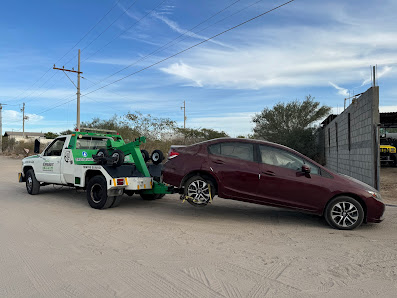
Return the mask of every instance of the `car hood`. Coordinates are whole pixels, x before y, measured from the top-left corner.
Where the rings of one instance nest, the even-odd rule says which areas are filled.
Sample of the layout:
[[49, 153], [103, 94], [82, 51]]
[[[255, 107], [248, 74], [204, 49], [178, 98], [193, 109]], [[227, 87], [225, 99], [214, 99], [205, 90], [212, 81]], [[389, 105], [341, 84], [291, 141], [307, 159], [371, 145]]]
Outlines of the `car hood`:
[[338, 173], [338, 177], [339, 175], [342, 179], [349, 180], [349, 182], [355, 185], [359, 188], [372, 191], [375, 192], [380, 192], [371, 186], [359, 180], [347, 175]]

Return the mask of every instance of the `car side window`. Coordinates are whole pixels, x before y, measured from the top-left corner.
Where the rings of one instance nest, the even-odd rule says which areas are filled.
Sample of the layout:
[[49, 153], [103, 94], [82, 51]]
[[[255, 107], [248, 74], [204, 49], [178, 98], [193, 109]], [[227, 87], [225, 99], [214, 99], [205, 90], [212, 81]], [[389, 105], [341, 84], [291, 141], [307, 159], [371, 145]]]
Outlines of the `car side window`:
[[46, 149], [46, 150], [44, 154], [46, 156], [61, 156], [62, 151], [66, 140], [66, 138], [61, 138], [56, 140]]
[[209, 147], [209, 152], [210, 154], [219, 155], [227, 157], [240, 159], [250, 161], [254, 161], [254, 152], [253, 148], [254, 148], [253, 144], [248, 143], [232, 142], [226, 142], [224, 143], [215, 144], [210, 146]]
[[260, 145], [260, 152], [262, 163], [280, 167], [287, 168], [298, 171], [301, 171], [303, 163], [311, 167], [311, 173], [319, 175], [320, 169], [312, 163], [309, 162], [300, 157], [293, 154], [285, 150], [269, 146]]

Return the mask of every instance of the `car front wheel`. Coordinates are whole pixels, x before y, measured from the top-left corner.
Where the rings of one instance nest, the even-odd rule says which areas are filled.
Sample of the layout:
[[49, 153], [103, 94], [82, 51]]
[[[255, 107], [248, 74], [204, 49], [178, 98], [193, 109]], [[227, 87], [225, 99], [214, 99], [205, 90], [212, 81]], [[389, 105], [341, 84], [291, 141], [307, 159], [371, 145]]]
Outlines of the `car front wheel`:
[[194, 206], [199, 207], [203, 207], [207, 205], [215, 195], [215, 187], [212, 181], [204, 178], [200, 176], [194, 176], [188, 179], [184, 185], [184, 194], [185, 198], [188, 202]]
[[325, 213], [325, 218], [328, 224], [333, 227], [337, 229], [346, 230], [351, 230], [361, 225], [364, 219], [364, 212], [363, 208], [360, 203], [356, 200], [350, 197], [342, 196], [343, 197], [338, 197], [329, 202], [326, 208]]

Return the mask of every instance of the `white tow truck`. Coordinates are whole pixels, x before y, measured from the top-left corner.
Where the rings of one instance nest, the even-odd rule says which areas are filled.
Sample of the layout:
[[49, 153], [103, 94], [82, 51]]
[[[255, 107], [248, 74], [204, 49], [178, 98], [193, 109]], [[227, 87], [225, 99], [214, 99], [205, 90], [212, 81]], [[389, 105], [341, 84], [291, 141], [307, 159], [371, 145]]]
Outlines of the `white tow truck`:
[[[141, 137], [130, 143], [126, 144], [120, 135], [113, 133], [105, 133], [81, 132], [77, 131], [73, 134], [60, 136], [47, 146], [42, 153], [24, 158], [22, 162], [22, 170], [19, 174], [19, 182], [25, 182], [27, 191], [31, 195], [38, 194], [41, 186], [52, 184], [70, 186], [86, 190], [88, 203], [92, 208], [103, 209], [116, 206], [120, 203], [123, 193], [130, 195], [136, 193], [140, 194], [142, 198], [147, 200], [156, 199], [173, 192], [173, 188], [160, 182], [161, 170], [161, 161], [165, 158], [160, 150], [154, 150], [151, 156], [153, 164], [146, 166], [149, 159], [148, 151], [140, 150], [140, 145], [146, 141], [145, 137]], [[35, 153], [39, 152], [39, 145], [38, 141], [35, 145]]]

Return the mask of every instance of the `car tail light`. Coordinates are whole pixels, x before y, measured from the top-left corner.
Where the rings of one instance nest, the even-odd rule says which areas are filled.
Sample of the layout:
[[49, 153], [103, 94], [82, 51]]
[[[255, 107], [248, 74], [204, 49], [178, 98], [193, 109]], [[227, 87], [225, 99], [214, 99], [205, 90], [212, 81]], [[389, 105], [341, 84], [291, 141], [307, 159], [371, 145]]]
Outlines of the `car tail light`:
[[117, 186], [124, 185], [124, 179], [123, 178], [115, 180], [117, 181]]
[[171, 151], [169, 154], [168, 159], [172, 159], [180, 155], [181, 154], [175, 151]]

